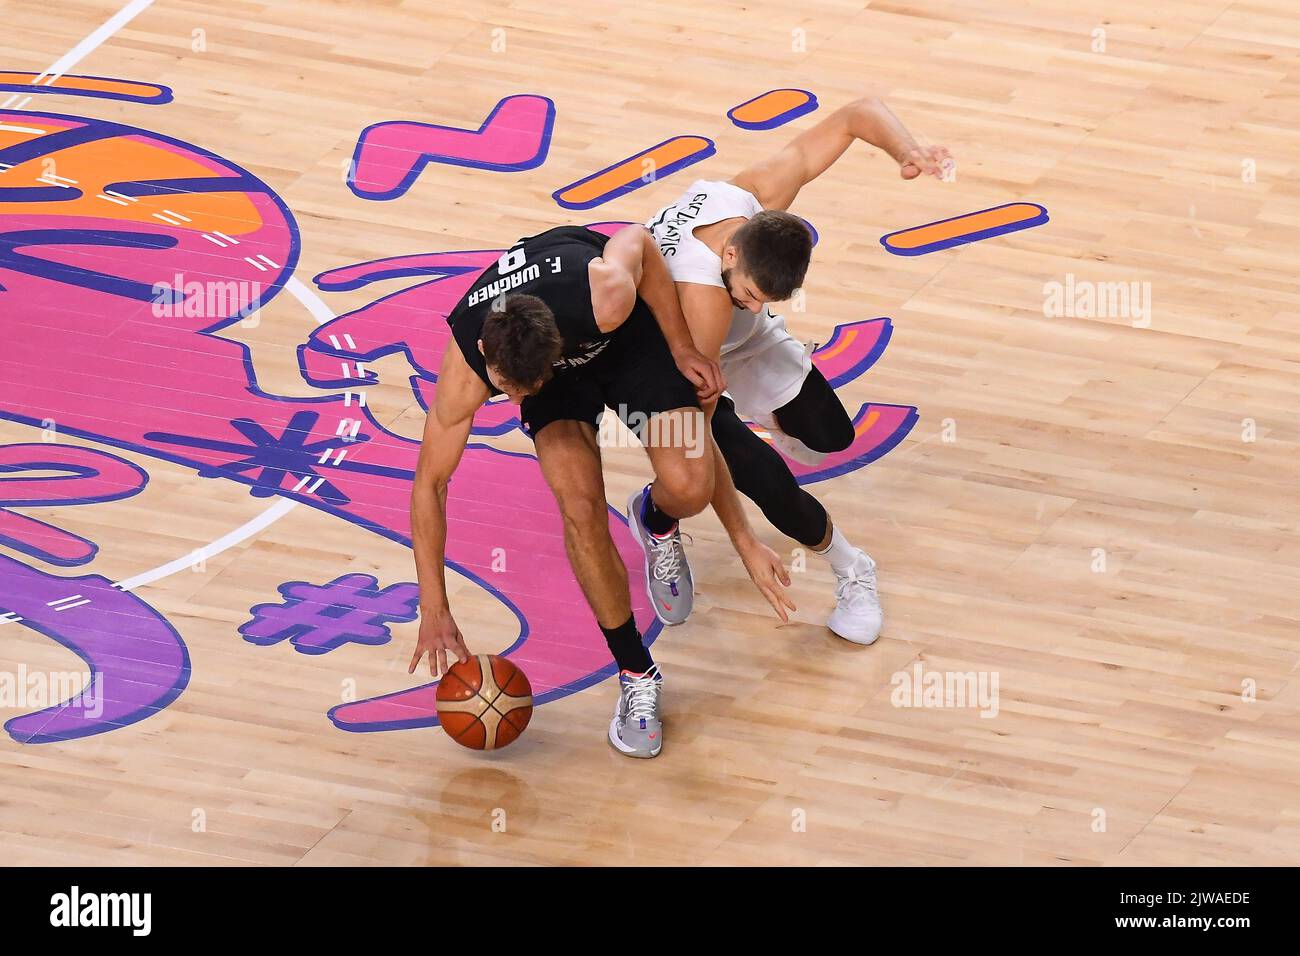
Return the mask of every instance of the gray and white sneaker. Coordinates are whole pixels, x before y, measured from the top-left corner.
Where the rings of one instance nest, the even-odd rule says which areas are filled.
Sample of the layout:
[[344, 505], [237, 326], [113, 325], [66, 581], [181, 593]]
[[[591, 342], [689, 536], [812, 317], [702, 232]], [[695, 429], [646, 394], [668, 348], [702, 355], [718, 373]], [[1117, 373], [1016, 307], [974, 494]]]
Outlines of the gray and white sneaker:
[[671, 534], [661, 537], [652, 534], [641, 522], [642, 503], [649, 486], [629, 497], [627, 513], [630, 527], [645, 553], [646, 587], [658, 619], [665, 625], [677, 625], [687, 621], [693, 606], [693, 579], [681, 540], [680, 529], [675, 529]]
[[662, 725], [659, 714], [663, 680], [657, 664], [644, 674], [621, 671], [619, 677], [620, 692], [609, 730], [609, 739], [612, 745], [625, 755], [637, 758], [653, 758], [661, 752], [663, 741]]

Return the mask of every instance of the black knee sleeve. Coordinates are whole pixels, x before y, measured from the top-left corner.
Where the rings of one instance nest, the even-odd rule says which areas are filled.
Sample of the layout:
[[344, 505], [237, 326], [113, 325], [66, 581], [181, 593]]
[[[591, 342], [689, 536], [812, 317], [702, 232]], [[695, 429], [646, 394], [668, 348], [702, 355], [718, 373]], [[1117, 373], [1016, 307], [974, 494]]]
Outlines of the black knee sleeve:
[[756, 504], [770, 523], [784, 534], [807, 546], [816, 546], [824, 540], [829, 521], [826, 511], [816, 499], [799, 485], [781, 455], [749, 429], [739, 418], [730, 399], [723, 397], [719, 401], [712, 423], [712, 432], [738, 490]]
[[806, 377], [798, 395], [788, 403], [774, 412], [777, 422], [786, 434], [798, 439], [814, 451], [829, 454], [847, 449], [855, 439], [853, 422], [822, 373], [814, 366]]

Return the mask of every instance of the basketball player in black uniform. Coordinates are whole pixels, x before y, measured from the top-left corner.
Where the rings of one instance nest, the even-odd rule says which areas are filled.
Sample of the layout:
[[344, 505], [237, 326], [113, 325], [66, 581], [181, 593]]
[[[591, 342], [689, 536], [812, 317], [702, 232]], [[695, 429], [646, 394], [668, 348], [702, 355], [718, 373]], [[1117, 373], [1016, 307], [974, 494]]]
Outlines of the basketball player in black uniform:
[[[609, 730], [609, 740], [621, 753], [642, 758], [658, 755], [663, 738], [659, 712], [662, 680], [634, 622], [626, 569], [610, 535], [596, 428], [606, 406], [614, 409], [645, 444], [656, 477], [647, 490], [649, 512], [660, 525], [675, 529], [660, 546], [682, 550], [675, 522], [706, 509], [713, 494], [714, 453], [700, 403], [713, 401], [723, 388], [719, 367], [694, 349], [668, 268], [646, 229], [630, 225], [612, 237], [566, 225], [520, 241], [480, 276], [448, 317], [455, 343], [445, 350], [434, 403], [429, 410], [412, 495], [412, 539], [421, 595], [420, 633], [411, 672], [427, 652], [431, 674], [446, 673], [448, 650], [464, 661], [470, 656], [449, 608], [445, 583], [446, 504], [448, 483], [466, 447], [474, 414], [491, 395], [503, 394], [520, 405], [520, 419], [535, 444], [539, 463], [564, 516], [566, 550], [572, 567], [620, 669], [620, 694]], [[690, 435], [691, 416], [699, 445], [693, 452], [686, 441], [655, 442], [655, 434]]]

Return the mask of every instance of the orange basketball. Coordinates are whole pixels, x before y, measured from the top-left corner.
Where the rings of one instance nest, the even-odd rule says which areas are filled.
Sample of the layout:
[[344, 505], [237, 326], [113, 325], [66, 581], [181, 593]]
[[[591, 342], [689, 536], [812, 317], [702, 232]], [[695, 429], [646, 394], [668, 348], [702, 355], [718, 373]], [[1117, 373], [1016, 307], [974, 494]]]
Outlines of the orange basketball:
[[458, 743], [471, 749], [490, 750], [505, 747], [516, 739], [528, 725], [533, 709], [531, 685], [522, 670], [509, 660], [493, 655], [477, 655], [466, 662], [454, 664], [442, 678], [436, 692], [439, 721], [449, 736]]

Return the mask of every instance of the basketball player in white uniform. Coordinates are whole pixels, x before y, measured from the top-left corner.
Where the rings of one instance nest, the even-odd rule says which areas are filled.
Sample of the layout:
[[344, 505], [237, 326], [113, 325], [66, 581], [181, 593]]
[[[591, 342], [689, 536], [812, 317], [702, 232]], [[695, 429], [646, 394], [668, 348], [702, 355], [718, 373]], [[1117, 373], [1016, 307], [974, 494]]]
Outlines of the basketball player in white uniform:
[[[767, 429], [775, 446], [791, 458], [813, 465], [854, 440], [853, 422], [818, 369], [811, 364], [811, 350], [791, 336], [782, 317], [771, 312], [766, 303], [787, 300], [802, 284], [811, 254], [812, 239], [804, 221], [785, 211], [801, 189], [827, 169], [858, 139], [887, 152], [898, 164], [903, 180], [940, 174], [951, 158], [943, 147], [920, 147], [882, 101], [866, 97], [837, 110], [770, 157], [746, 169], [728, 182], [699, 180], [646, 223], [670, 268], [695, 345], [706, 357], [720, 361], [728, 392], [709, 411], [716, 445], [714, 507], [752, 579], [784, 622], [794, 607], [783, 590], [790, 582], [778, 555], [757, 540], [736, 495], [737, 488], [758, 505], [772, 524], [828, 560], [837, 578], [836, 605], [827, 624], [834, 633], [857, 644], [873, 644], [882, 626], [874, 560], [849, 542], [812, 495], [799, 486], [783, 459], [740, 420], [738, 412]], [[629, 500], [629, 519], [647, 554], [647, 576], [653, 594], [659, 564], [679, 582], [670, 614], [656, 601], [655, 610], [666, 624], [682, 623], [690, 612], [691, 576], [674, 529], [645, 504], [643, 491]]]

